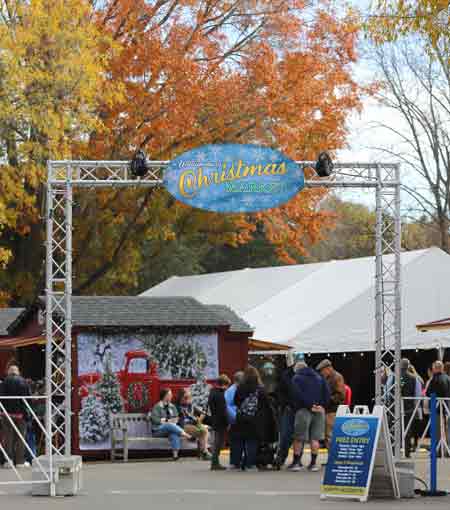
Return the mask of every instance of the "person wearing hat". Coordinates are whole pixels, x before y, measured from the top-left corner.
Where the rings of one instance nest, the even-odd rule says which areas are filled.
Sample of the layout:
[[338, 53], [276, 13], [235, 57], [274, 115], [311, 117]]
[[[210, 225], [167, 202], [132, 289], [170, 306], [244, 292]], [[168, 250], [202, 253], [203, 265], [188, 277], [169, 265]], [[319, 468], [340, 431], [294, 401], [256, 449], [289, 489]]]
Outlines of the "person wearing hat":
[[320, 469], [317, 463], [320, 442], [325, 438], [325, 409], [329, 403], [330, 394], [328, 386], [324, 378], [303, 361], [298, 361], [295, 366], [295, 374], [292, 381], [292, 387], [294, 399], [295, 414], [294, 433], [294, 455], [292, 463], [288, 469], [295, 471], [300, 471], [304, 469], [302, 462], [302, 456], [305, 443], [309, 443], [311, 447], [311, 459], [307, 469], [310, 471], [317, 471]]
[[292, 390], [292, 379], [295, 374], [294, 369], [296, 362], [304, 360], [303, 354], [299, 353], [295, 354], [292, 350], [286, 353], [286, 369], [283, 373], [278, 388], [278, 396], [280, 423], [279, 425], [280, 433], [280, 438], [274, 466], [276, 470], [280, 470], [285, 463], [289, 453], [289, 450], [292, 444], [294, 431], [295, 413], [293, 405]]
[[328, 404], [325, 409], [326, 411], [326, 431], [325, 436], [326, 448], [330, 448], [332, 432], [336, 416], [336, 413], [339, 406], [344, 404], [346, 394], [344, 377], [340, 373], [335, 370], [330, 360], [328, 359], [324, 359], [317, 365], [316, 369], [327, 382], [330, 392], [330, 398]]

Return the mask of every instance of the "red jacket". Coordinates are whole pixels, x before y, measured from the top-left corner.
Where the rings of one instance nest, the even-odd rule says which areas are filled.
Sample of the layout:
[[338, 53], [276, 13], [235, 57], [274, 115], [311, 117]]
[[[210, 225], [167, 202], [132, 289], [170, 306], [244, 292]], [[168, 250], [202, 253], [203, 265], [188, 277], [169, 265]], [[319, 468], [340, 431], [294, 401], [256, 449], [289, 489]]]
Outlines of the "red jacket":
[[345, 394], [344, 405], [351, 406], [352, 402], [352, 392], [351, 388], [347, 385], [345, 385]]

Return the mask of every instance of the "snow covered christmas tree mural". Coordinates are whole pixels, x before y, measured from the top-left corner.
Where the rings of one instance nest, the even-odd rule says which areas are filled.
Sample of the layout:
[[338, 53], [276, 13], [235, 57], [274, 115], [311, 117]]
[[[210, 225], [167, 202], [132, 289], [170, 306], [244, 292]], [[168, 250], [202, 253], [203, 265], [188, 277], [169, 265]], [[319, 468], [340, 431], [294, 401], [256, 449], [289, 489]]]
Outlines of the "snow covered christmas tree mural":
[[92, 443], [97, 443], [105, 439], [109, 433], [109, 422], [107, 409], [101, 400], [92, 393], [83, 399], [81, 411], [79, 415], [79, 424], [80, 438], [83, 442]]
[[209, 394], [211, 389], [211, 385], [209, 385], [204, 377], [199, 377], [195, 384], [194, 384], [189, 387], [192, 397], [192, 402], [194, 406], [200, 408], [205, 414], [207, 411]]
[[120, 384], [118, 379], [112, 369], [111, 353], [108, 353], [104, 366], [104, 372], [101, 379], [98, 384], [98, 393], [108, 413], [117, 413], [121, 412], [123, 408], [122, 399], [120, 393]]

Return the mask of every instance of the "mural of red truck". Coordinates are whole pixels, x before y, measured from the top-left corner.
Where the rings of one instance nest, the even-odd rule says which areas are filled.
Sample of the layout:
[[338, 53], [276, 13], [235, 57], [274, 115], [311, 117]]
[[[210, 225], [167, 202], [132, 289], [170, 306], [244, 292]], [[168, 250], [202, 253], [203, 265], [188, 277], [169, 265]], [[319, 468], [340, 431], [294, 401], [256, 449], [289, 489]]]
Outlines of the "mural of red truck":
[[[120, 394], [122, 398], [125, 413], [140, 413], [149, 412], [154, 404], [159, 400], [160, 388], [170, 387], [175, 397], [179, 390], [193, 385], [196, 381], [192, 379], [168, 380], [159, 378], [157, 364], [151, 359], [151, 355], [147, 352], [142, 350], [126, 351], [123, 369], [115, 374], [120, 384]], [[96, 394], [96, 386], [102, 378], [102, 374], [98, 372], [85, 373], [78, 377], [79, 385], [79, 394], [81, 399], [85, 398], [91, 393]]]

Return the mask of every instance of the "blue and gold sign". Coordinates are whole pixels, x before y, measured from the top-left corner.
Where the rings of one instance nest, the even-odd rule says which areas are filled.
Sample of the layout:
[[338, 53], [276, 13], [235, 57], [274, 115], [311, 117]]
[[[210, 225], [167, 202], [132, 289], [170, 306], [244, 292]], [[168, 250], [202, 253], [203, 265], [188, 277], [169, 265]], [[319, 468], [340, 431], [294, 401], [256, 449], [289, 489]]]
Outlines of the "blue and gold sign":
[[230, 213], [256, 212], [283, 205], [304, 188], [304, 177], [303, 168], [277, 150], [257, 145], [243, 144], [214, 144], [202, 146], [184, 153], [170, 162], [164, 174], [164, 183], [168, 191], [177, 199], [190, 206], [211, 211]]

